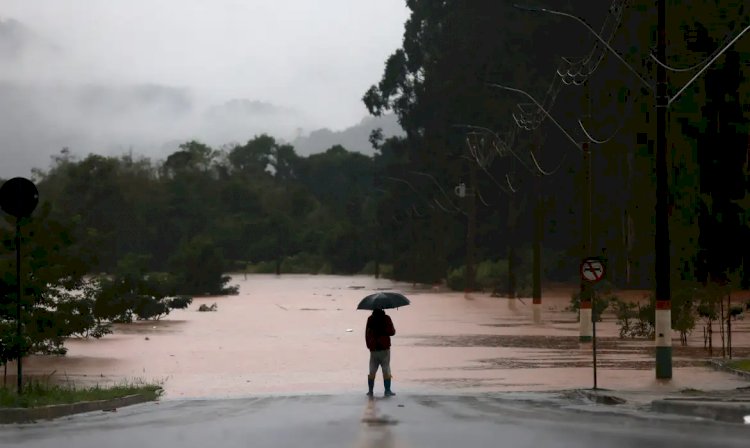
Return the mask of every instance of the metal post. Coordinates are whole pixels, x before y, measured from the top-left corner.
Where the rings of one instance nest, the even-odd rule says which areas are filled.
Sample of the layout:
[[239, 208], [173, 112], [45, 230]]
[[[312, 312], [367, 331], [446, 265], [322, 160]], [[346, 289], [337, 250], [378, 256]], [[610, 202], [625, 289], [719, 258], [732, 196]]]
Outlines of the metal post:
[[16, 262], [17, 286], [16, 327], [17, 371], [17, 394], [20, 396], [23, 390], [22, 381], [22, 357], [23, 353], [22, 346], [22, 337], [21, 304], [22, 296], [21, 273], [21, 241], [20, 218], [16, 218]]
[[[669, 99], [667, 93], [667, 74], [666, 69], [662, 64], [657, 64], [657, 82], [656, 97], [657, 119], [656, 162], [655, 271], [656, 297], [655, 336], [656, 354], [656, 379], [672, 379], [671, 309], [670, 264], [670, 243], [668, 217], [668, 204], [669, 192], [668, 188], [667, 147], [666, 135], [667, 131], [667, 108], [669, 104]], [[666, 0], [658, 0], [657, 58], [661, 61], [666, 61]]]

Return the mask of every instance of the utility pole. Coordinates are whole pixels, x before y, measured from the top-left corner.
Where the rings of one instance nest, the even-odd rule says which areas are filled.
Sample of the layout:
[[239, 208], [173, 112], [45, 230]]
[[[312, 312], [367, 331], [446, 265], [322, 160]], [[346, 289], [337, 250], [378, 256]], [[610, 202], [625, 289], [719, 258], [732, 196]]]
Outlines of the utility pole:
[[[656, 159], [655, 259], [656, 311], [655, 321], [656, 369], [656, 379], [672, 379], [671, 306], [671, 294], [669, 216], [668, 203], [669, 197], [666, 135], [667, 131], [667, 110], [670, 101], [667, 92], [667, 75], [666, 68], [661, 64], [657, 64], [656, 107], [657, 122]], [[666, 0], [658, 0], [657, 37], [657, 57], [659, 61], [666, 61]]]
[[515, 252], [514, 248], [515, 234], [515, 219], [514, 215], [515, 211], [514, 206], [515, 195], [511, 195], [509, 199], [508, 206], [508, 261], [507, 290], [509, 307], [515, 310], [516, 304], [516, 295], [515, 262]]
[[[541, 291], [541, 242], [543, 234], [543, 209], [542, 211], [541, 175], [537, 173], [534, 177], [534, 199], [535, 203], [533, 216], [534, 220], [533, 245], [533, 290], [532, 294], [533, 302], [532, 308], [533, 312], [533, 323], [541, 323], [542, 292]], [[536, 144], [537, 152], [541, 147], [540, 139]]]
[[[657, 0], [657, 45], [655, 58], [657, 62], [657, 79], [655, 95], [657, 121], [656, 154], [655, 262], [656, 306], [655, 318], [656, 372], [657, 379], [672, 379], [671, 304], [671, 282], [669, 221], [669, 198], [666, 131], [667, 133], [667, 108], [727, 50], [737, 42], [746, 32], [750, 31], [750, 26], [747, 26], [702, 65], [701, 69], [670, 98], [667, 91], [666, 42], [666, 0]], [[601, 36], [581, 18], [568, 13], [542, 8], [513, 5], [520, 9], [551, 14], [569, 18], [584, 26], [605, 48], [637, 77], [646, 88], [654, 90], [650, 82], [645, 79], [610, 46], [608, 41]], [[521, 90], [495, 85], [504, 89], [523, 93], [533, 100], [531, 96]]]
[[468, 205], [467, 210], [468, 214], [466, 250], [465, 290], [465, 294], [475, 291], [475, 282], [476, 278], [475, 265], [475, 246], [476, 224], [476, 207], [477, 185], [477, 179], [475, 163], [469, 163], [469, 186], [467, 194], [468, 196]]
[[[591, 234], [591, 158], [589, 142], [582, 142], [582, 148], [583, 156], [584, 192], [582, 226], [581, 260], [588, 257], [592, 247]], [[592, 289], [590, 284], [581, 277], [580, 286], [580, 305], [579, 310], [580, 314], [579, 318], [580, 328], [580, 342], [592, 342], [592, 323], [593, 319], [592, 300]]]

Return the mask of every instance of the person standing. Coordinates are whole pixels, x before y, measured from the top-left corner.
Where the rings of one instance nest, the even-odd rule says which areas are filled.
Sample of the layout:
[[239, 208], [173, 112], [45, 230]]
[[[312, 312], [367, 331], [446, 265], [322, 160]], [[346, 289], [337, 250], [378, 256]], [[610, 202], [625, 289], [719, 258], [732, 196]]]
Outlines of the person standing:
[[382, 369], [385, 390], [384, 397], [396, 395], [391, 390], [390, 350], [391, 344], [390, 337], [395, 335], [395, 329], [391, 318], [381, 309], [375, 309], [368, 318], [366, 326], [365, 336], [367, 348], [370, 350], [369, 373], [368, 378], [368, 396], [373, 397], [373, 392], [375, 379], [378, 368]]

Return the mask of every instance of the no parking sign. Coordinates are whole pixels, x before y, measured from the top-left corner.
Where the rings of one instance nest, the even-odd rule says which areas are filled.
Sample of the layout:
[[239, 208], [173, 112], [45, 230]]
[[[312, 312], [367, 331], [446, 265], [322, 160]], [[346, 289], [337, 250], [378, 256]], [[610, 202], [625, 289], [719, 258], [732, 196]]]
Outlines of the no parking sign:
[[580, 272], [582, 280], [592, 283], [600, 282], [605, 274], [605, 268], [601, 258], [590, 257], [583, 260], [580, 266]]

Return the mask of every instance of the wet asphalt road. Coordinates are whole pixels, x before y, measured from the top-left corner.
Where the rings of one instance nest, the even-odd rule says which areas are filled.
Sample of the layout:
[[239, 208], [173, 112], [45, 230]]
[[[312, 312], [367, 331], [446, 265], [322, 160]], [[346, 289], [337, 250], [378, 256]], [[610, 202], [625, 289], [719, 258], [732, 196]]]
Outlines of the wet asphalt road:
[[401, 394], [394, 398], [369, 400], [365, 397], [346, 395], [324, 396], [268, 397], [223, 400], [172, 400], [123, 408], [115, 412], [90, 413], [35, 424], [0, 426], [0, 447], [96, 448], [193, 447], [209, 448], [230, 447], [377, 447], [381, 448], [436, 447], [535, 447], [639, 447], [747, 447], [750, 439], [750, 427], [656, 415], [645, 418], [628, 413], [620, 414], [617, 407], [597, 406], [572, 406], [570, 402], [502, 395], [449, 396]]

